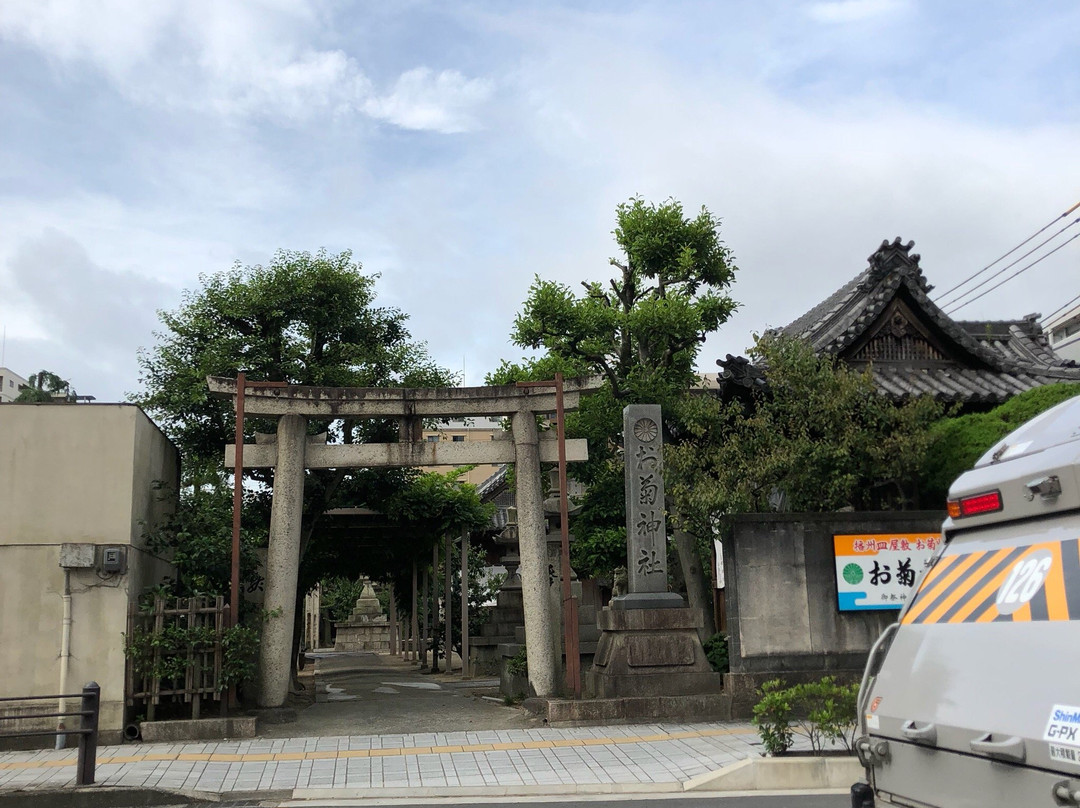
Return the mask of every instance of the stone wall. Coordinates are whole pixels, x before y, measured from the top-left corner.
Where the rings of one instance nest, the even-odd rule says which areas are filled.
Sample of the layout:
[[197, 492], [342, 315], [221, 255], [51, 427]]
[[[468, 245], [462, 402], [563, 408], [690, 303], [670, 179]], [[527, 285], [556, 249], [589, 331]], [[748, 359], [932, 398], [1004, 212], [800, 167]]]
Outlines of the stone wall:
[[867, 653], [883, 629], [897, 618], [898, 611], [839, 611], [832, 534], [938, 532], [945, 513], [933, 511], [894, 512], [782, 514], [749, 514], [736, 517], [732, 536], [724, 542], [725, 600], [731, 672], [725, 676], [725, 689], [733, 696], [735, 716], [748, 716], [756, 700], [755, 691], [763, 681], [780, 676], [792, 684], [832, 673], [846, 679], [861, 676]]

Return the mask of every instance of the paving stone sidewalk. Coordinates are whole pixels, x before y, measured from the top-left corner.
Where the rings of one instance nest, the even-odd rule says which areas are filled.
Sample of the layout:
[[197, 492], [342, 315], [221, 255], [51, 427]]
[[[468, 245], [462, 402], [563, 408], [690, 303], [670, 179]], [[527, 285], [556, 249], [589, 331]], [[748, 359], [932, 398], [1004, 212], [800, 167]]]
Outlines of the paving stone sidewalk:
[[[236, 794], [291, 790], [358, 789], [399, 793], [409, 789], [523, 787], [533, 791], [549, 785], [554, 790], [568, 786], [620, 789], [678, 783], [762, 753], [756, 730], [747, 723], [704, 723], [696, 724], [659, 724], [572, 728], [547, 728], [412, 734], [270, 739], [172, 744], [147, 744], [100, 747], [96, 781], [101, 786], [163, 789]], [[74, 787], [76, 750], [0, 753], [0, 791]]]

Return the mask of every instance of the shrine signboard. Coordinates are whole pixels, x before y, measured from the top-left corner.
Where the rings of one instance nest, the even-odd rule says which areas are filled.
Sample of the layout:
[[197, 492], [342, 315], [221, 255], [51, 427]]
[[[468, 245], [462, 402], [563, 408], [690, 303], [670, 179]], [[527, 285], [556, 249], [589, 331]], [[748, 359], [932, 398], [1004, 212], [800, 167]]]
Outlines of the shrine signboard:
[[891, 534], [837, 534], [833, 536], [839, 611], [901, 609], [913, 594], [916, 580], [942, 541], [939, 533]]

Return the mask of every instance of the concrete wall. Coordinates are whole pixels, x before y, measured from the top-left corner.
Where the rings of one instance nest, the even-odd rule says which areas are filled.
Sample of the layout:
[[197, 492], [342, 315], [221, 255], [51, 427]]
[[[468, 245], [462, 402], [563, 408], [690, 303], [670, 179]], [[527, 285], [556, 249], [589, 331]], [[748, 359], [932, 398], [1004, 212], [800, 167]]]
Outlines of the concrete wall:
[[725, 600], [731, 671], [724, 682], [736, 700], [736, 715], [748, 715], [757, 686], [770, 678], [781, 677], [793, 684], [833, 672], [841, 676], [860, 676], [870, 646], [888, 624], [895, 621], [898, 611], [839, 612], [832, 534], [903, 532], [934, 532], [940, 529], [944, 512], [898, 512], [801, 514], [752, 514], [736, 517], [732, 537], [724, 542]]
[[[59, 564], [62, 543], [94, 545], [94, 568], [71, 570], [73, 621], [68, 692], [77, 692], [86, 681], [95, 680], [102, 686], [101, 728], [112, 734], [122, 730], [125, 664], [123, 640], [129, 606], [146, 587], [173, 573], [170, 565], [145, 550], [142, 531], [173, 508], [179, 468], [177, 451], [139, 408], [132, 405], [2, 405], [0, 410], [0, 588], [0, 696], [25, 696], [59, 692], [63, 573]], [[126, 557], [126, 571], [108, 574], [100, 569], [102, 546], [121, 546]], [[157, 479], [171, 486], [166, 492], [154, 489]]]

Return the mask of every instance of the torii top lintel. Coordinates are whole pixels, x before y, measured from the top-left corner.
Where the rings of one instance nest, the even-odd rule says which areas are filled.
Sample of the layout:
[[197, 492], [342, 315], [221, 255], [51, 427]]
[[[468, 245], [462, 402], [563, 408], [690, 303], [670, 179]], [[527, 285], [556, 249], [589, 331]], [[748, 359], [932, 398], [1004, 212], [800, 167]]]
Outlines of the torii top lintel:
[[[550, 413], [556, 410], [555, 388], [519, 387], [514, 385], [449, 388], [372, 388], [328, 387], [261, 383], [248, 380], [244, 389], [244, 410], [248, 417], [278, 417], [291, 414], [318, 419], [395, 417], [450, 418], [492, 416], [510, 416], [518, 412]], [[602, 386], [602, 378], [593, 376], [564, 380], [564, 409], [573, 410], [579, 406], [580, 394], [597, 391]], [[237, 383], [235, 378], [208, 376], [207, 381], [211, 397], [236, 398]]]

